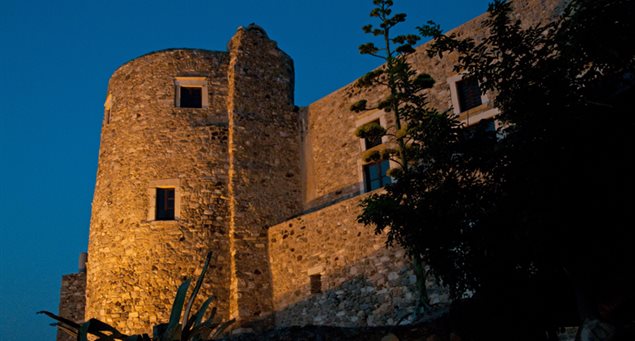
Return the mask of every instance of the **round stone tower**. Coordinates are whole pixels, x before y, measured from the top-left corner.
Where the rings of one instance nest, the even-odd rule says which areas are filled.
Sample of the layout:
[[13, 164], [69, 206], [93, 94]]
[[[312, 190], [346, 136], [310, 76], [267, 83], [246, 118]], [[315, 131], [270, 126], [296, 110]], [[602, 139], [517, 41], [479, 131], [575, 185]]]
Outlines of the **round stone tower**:
[[293, 110], [293, 63], [259, 27], [253, 25], [245, 29], [240, 28], [229, 44], [230, 52], [217, 52], [194, 49], [171, 49], [148, 54], [122, 65], [110, 78], [102, 128], [97, 177], [93, 202], [89, 238], [85, 318], [99, 318], [126, 333], [150, 333], [152, 325], [167, 321], [176, 289], [185, 278], [199, 275], [206, 252], [212, 250], [214, 256], [200, 295], [200, 301], [213, 293], [220, 318], [237, 317], [244, 321], [257, 319], [266, 320], [271, 314], [271, 286], [266, 227], [301, 211], [300, 144], [297, 114]]
[[101, 136], [98, 170], [90, 225], [86, 316], [101, 319], [127, 332], [149, 332], [147, 324], [166, 321], [176, 289], [183, 279], [200, 271], [201, 263], [208, 249], [214, 251], [215, 259], [201, 293], [217, 295], [221, 313], [227, 316], [230, 272], [228, 229], [228, 137], [226, 105], [228, 54], [218, 52], [179, 49], [162, 51], [143, 56], [120, 67], [110, 79]]

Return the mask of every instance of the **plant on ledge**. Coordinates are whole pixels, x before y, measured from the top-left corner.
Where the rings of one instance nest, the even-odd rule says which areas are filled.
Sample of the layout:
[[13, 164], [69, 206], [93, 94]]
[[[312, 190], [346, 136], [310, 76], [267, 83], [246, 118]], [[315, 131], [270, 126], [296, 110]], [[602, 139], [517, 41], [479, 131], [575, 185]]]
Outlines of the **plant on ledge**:
[[[77, 323], [47, 311], [38, 312], [46, 315], [58, 321], [52, 324], [74, 337], [79, 341], [88, 341], [91, 334], [95, 341], [113, 341], [117, 340], [136, 341], [171, 341], [175, 340], [190, 341], [199, 341], [212, 339], [221, 335], [225, 329], [235, 321], [234, 319], [223, 322], [213, 322], [217, 310], [214, 306], [208, 319], [203, 319], [206, 312], [214, 297], [210, 296], [195, 314], [190, 316], [193, 303], [201, 286], [212, 256], [212, 252], [208, 252], [204, 266], [191, 295], [183, 311], [187, 292], [192, 279], [185, 280], [178, 289], [171, 311], [169, 322], [153, 326], [153, 338], [146, 334], [136, 335], [125, 335], [107, 323], [93, 318], [83, 323]], [[183, 316], [181, 321], [182, 311]]]

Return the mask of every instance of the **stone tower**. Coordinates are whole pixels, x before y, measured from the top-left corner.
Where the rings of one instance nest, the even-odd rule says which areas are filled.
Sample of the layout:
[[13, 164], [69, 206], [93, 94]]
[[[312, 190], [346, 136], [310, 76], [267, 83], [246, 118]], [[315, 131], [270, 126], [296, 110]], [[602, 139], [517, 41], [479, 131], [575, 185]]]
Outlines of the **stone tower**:
[[193, 49], [174, 49], [155, 52], [130, 61], [116, 70], [109, 82], [101, 139], [97, 177], [91, 217], [86, 293], [86, 318], [96, 317], [128, 333], [148, 333], [153, 324], [167, 321], [175, 291], [184, 278], [200, 273], [202, 260], [209, 249], [215, 254], [200, 296], [215, 295], [220, 317], [237, 317], [244, 321], [266, 320], [272, 310], [271, 276], [268, 264], [267, 227], [301, 211], [300, 140], [297, 114], [294, 110], [293, 97], [294, 74], [292, 60], [256, 25], [239, 29], [230, 42], [228, 53]]

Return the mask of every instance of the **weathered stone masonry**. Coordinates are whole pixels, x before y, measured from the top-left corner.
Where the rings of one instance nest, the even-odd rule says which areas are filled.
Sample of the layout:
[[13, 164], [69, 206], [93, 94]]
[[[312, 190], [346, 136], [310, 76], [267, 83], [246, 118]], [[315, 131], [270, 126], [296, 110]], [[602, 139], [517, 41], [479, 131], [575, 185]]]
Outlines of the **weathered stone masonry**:
[[239, 29], [230, 42], [230, 95], [228, 105], [230, 116], [230, 147], [231, 195], [233, 199], [231, 230], [232, 249], [236, 279], [236, 316], [243, 320], [257, 319], [272, 315], [271, 294], [272, 290], [268, 259], [267, 227], [300, 212], [302, 208], [299, 155], [300, 143], [298, 113], [294, 112], [293, 97], [294, 73], [292, 59], [276, 47], [276, 43], [268, 39], [265, 32], [259, 28], [253, 27], [249, 30]]
[[[80, 273], [64, 275], [62, 279], [60, 294], [59, 315], [67, 318], [73, 321], [84, 321], [85, 300], [86, 272], [78, 272]], [[57, 338], [58, 341], [75, 341], [76, 339], [58, 329]]]
[[[385, 249], [384, 237], [356, 223], [363, 185], [361, 154], [364, 148], [353, 132], [360, 125], [375, 120], [392, 130], [395, 118], [379, 110], [358, 114], [349, 111], [350, 105], [363, 97], [377, 103], [385, 93], [385, 89], [358, 89], [351, 84], [302, 109], [293, 104], [294, 73], [292, 60], [258, 26], [239, 28], [224, 53], [190, 48], [166, 50], [144, 55], [121, 66], [110, 78], [102, 128], [98, 168], [90, 227], [85, 294], [82, 274], [65, 276], [62, 284], [60, 314], [75, 319], [96, 317], [128, 333], [149, 333], [152, 325], [167, 320], [175, 291], [184, 278], [199, 274], [202, 260], [209, 249], [215, 255], [200, 298], [214, 293], [220, 318], [238, 317], [242, 322], [254, 321], [281, 326], [312, 324], [351, 326], [392, 324], [413, 308], [414, 299], [414, 276], [401, 248]], [[441, 111], [457, 105], [454, 91], [456, 55], [440, 59], [427, 57], [424, 44], [410, 57], [417, 71], [429, 73], [437, 81], [428, 94], [431, 105]], [[515, 10], [527, 26], [552, 17], [563, 1], [556, 0], [516, 0]], [[156, 188], [172, 188], [175, 192], [175, 219], [161, 221], [154, 216]], [[180, 108], [177, 98], [178, 88], [193, 83], [205, 91], [203, 108]], [[468, 125], [496, 113], [487, 93], [481, 106], [456, 114]], [[482, 38], [481, 16], [452, 31], [461, 37]], [[447, 299], [444, 291], [429, 282], [433, 300], [441, 302]], [[80, 298], [86, 298], [85, 312]]]
[[[168, 315], [176, 289], [183, 279], [200, 271], [200, 263], [208, 250], [215, 250], [214, 264], [203, 288], [203, 294], [216, 294], [222, 317], [228, 315], [228, 284], [230, 278], [228, 228], [228, 172], [227, 151], [228, 135], [226, 107], [228, 58], [225, 53], [196, 50], [168, 50], [144, 56], [122, 66], [113, 75], [109, 84], [110, 109], [106, 113], [102, 129], [99, 162], [91, 222], [86, 296], [87, 300], [86, 316], [99, 318], [127, 332], [148, 332], [149, 324], [165, 320]], [[206, 76], [210, 102], [208, 108], [194, 109], [174, 107], [175, 76]], [[156, 221], [150, 212], [154, 188], [166, 184], [176, 187], [180, 208], [175, 221]]]
[[[269, 230], [270, 263], [273, 280], [273, 298], [277, 326], [314, 324], [321, 325], [355, 326], [395, 324], [398, 320], [412, 310], [416, 302], [415, 289], [416, 278], [405, 256], [405, 251], [399, 247], [385, 248], [385, 236], [374, 234], [373, 230], [356, 223], [356, 218], [360, 211], [359, 202], [364, 196], [358, 196], [273, 226]], [[430, 281], [430, 295], [433, 303], [447, 302], [446, 292]], [[310, 279], [311, 275], [320, 275], [321, 293], [311, 294]]]

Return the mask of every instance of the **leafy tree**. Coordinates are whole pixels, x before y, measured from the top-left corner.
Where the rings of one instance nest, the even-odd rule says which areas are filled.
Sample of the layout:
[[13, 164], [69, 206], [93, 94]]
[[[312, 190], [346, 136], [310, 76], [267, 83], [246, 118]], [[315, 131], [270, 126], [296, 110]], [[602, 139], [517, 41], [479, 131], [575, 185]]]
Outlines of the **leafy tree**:
[[[365, 99], [351, 106], [352, 111], [379, 109], [395, 114], [396, 127], [389, 131], [374, 123], [359, 128], [356, 134], [362, 138], [376, 138], [388, 135], [391, 139], [389, 146], [381, 150], [372, 149], [364, 155], [365, 161], [391, 160], [400, 166], [389, 173], [396, 181], [386, 186], [384, 191], [372, 194], [361, 202], [363, 210], [357, 220], [367, 225], [374, 225], [376, 233], [387, 232], [387, 244], [399, 243], [413, 261], [419, 295], [418, 313], [423, 311], [430, 306], [425, 283], [429, 272], [454, 287], [453, 293], [461, 293], [471, 286], [470, 273], [454, 271], [465, 256], [454, 234], [470, 232], [460, 230], [473, 218], [465, 213], [470, 212], [469, 203], [476, 201], [472, 196], [478, 195], [484, 179], [472, 157], [464, 151], [465, 140], [461, 125], [454, 117], [446, 112], [441, 113], [429, 107], [425, 91], [433, 86], [434, 80], [427, 74], [417, 73], [409, 63], [408, 57], [414, 50], [412, 46], [420, 39], [420, 35], [410, 34], [391, 36], [393, 28], [405, 20], [406, 14], [392, 14], [392, 0], [373, 0], [376, 7], [369, 14], [380, 22], [378, 26], [368, 25], [363, 28], [365, 32], [379, 38], [381, 48], [370, 42], [360, 46], [360, 52], [380, 58], [386, 63], [359, 79], [357, 85], [363, 87], [385, 87], [388, 96], [371, 108]], [[462, 197], [452, 196], [452, 200], [446, 200], [448, 193], [460, 193]]]

